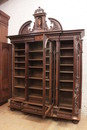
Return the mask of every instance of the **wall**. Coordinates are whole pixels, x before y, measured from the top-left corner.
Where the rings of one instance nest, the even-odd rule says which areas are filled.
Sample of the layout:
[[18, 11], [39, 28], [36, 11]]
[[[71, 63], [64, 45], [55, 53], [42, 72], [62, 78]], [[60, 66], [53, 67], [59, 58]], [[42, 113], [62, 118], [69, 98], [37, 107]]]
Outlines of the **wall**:
[[87, 38], [87, 14], [86, 16], [87, 9], [86, 4], [86, 0], [78, 0], [80, 1], [72, 0], [73, 1], [67, 0], [32, 0], [8, 0], [7, 2], [0, 6], [0, 9], [5, 12], [10, 16], [9, 27], [9, 35], [14, 35], [18, 34], [18, 32], [22, 24], [27, 21], [30, 20], [34, 21], [33, 15], [31, 15], [35, 13], [34, 12], [39, 6], [44, 9], [47, 14], [47, 17], [55, 18], [56, 19], [60, 22], [63, 27], [64, 30], [81, 29], [85, 29], [85, 37], [83, 39], [83, 80], [82, 97], [82, 112], [85, 114], [87, 114], [87, 91], [86, 87], [87, 83], [86, 76], [87, 78], [87, 66], [86, 68], [87, 61], [87, 57], [86, 59], [87, 53], [87, 44], [86, 46]]

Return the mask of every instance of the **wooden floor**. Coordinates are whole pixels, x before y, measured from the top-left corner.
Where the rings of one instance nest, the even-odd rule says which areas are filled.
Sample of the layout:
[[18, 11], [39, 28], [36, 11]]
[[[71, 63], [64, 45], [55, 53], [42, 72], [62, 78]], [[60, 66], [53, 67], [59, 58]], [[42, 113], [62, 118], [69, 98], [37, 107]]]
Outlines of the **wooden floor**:
[[0, 107], [0, 130], [87, 130], [87, 115], [83, 115], [82, 113], [82, 116], [81, 121], [77, 124], [73, 124], [72, 122], [68, 121], [61, 120], [57, 121], [55, 121], [52, 119], [43, 119], [39, 117], [35, 116], [27, 115], [25, 115], [21, 112], [15, 111], [11, 111], [8, 106], [9, 104], [7, 103], [1, 106]]

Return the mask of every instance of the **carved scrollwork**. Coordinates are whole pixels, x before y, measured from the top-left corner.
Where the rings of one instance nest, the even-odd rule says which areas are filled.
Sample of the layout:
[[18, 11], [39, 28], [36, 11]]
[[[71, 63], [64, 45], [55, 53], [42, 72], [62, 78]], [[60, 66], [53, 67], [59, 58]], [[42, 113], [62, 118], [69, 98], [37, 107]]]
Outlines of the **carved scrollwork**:
[[60, 22], [53, 18], [49, 18], [49, 19], [51, 23], [51, 25], [49, 29], [47, 23], [46, 18], [46, 14], [43, 9], [39, 7], [36, 11], [35, 9], [34, 15], [33, 13], [35, 19], [34, 24], [32, 30], [30, 26], [32, 21], [28, 21], [24, 23], [21, 27], [19, 31], [19, 34], [28, 34], [32, 32], [36, 32], [49, 31], [62, 31], [63, 30], [61, 25]]
[[78, 114], [79, 112], [79, 98], [78, 100], [79, 96], [79, 86], [80, 88], [79, 84], [79, 80], [77, 78], [76, 81], [74, 93], [75, 105], [75, 114]]
[[50, 26], [50, 30], [54, 30], [61, 31], [63, 30], [61, 24], [59, 23], [60, 22], [53, 18], [48, 18], [50, 21], [52, 25]]
[[79, 91], [79, 80], [76, 80], [76, 83], [74, 96], [75, 97], [78, 95]]
[[21, 27], [19, 31], [19, 34], [29, 34], [31, 31], [31, 27], [30, 26], [32, 22], [33, 21], [28, 21], [24, 23]]

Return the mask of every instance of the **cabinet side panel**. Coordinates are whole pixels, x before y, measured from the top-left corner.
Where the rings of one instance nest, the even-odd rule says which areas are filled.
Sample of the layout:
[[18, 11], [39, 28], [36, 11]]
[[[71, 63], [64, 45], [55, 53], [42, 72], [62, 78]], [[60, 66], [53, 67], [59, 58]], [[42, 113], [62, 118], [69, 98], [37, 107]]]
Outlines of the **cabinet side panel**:
[[0, 60], [0, 103], [1, 101], [1, 96], [2, 84], [2, 63], [1, 65], [2, 61], [2, 54], [1, 56], [2, 52], [1, 54], [2, 50], [2, 44], [0, 42], [0, 57], [1, 55]]
[[9, 54], [8, 45], [7, 47], [4, 43], [2, 49], [2, 100], [4, 100], [8, 99], [9, 87], [9, 81], [8, 68], [8, 62]]
[[12, 46], [13, 45], [9, 44], [9, 54], [8, 65], [9, 77], [9, 98], [13, 97], [12, 96]]

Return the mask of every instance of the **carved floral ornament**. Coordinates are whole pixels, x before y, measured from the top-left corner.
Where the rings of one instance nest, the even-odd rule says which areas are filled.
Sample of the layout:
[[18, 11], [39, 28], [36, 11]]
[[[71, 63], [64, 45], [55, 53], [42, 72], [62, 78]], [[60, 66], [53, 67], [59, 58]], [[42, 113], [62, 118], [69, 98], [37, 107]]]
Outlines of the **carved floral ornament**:
[[51, 31], [62, 31], [63, 30], [61, 25], [60, 22], [53, 18], [48, 18], [50, 22], [50, 26], [48, 29], [46, 18], [46, 14], [43, 9], [39, 7], [36, 11], [35, 9], [34, 15], [33, 15], [35, 19], [35, 21], [32, 29], [31, 26], [32, 21], [28, 21], [24, 23], [21, 27], [19, 31], [19, 34], [28, 34], [32, 32], [36, 32]]
[[79, 44], [80, 40], [79, 37], [77, 37], [75, 38], [76, 42], [75, 46], [76, 50], [76, 75], [75, 84], [74, 95], [74, 99], [75, 103], [74, 101], [75, 109], [75, 113], [76, 115], [79, 114], [79, 95], [80, 97], [79, 93], [80, 89], [79, 79], [80, 81], [79, 76], [79, 68], [78, 70], [79, 63], [79, 56], [80, 46], [80, 42]]

